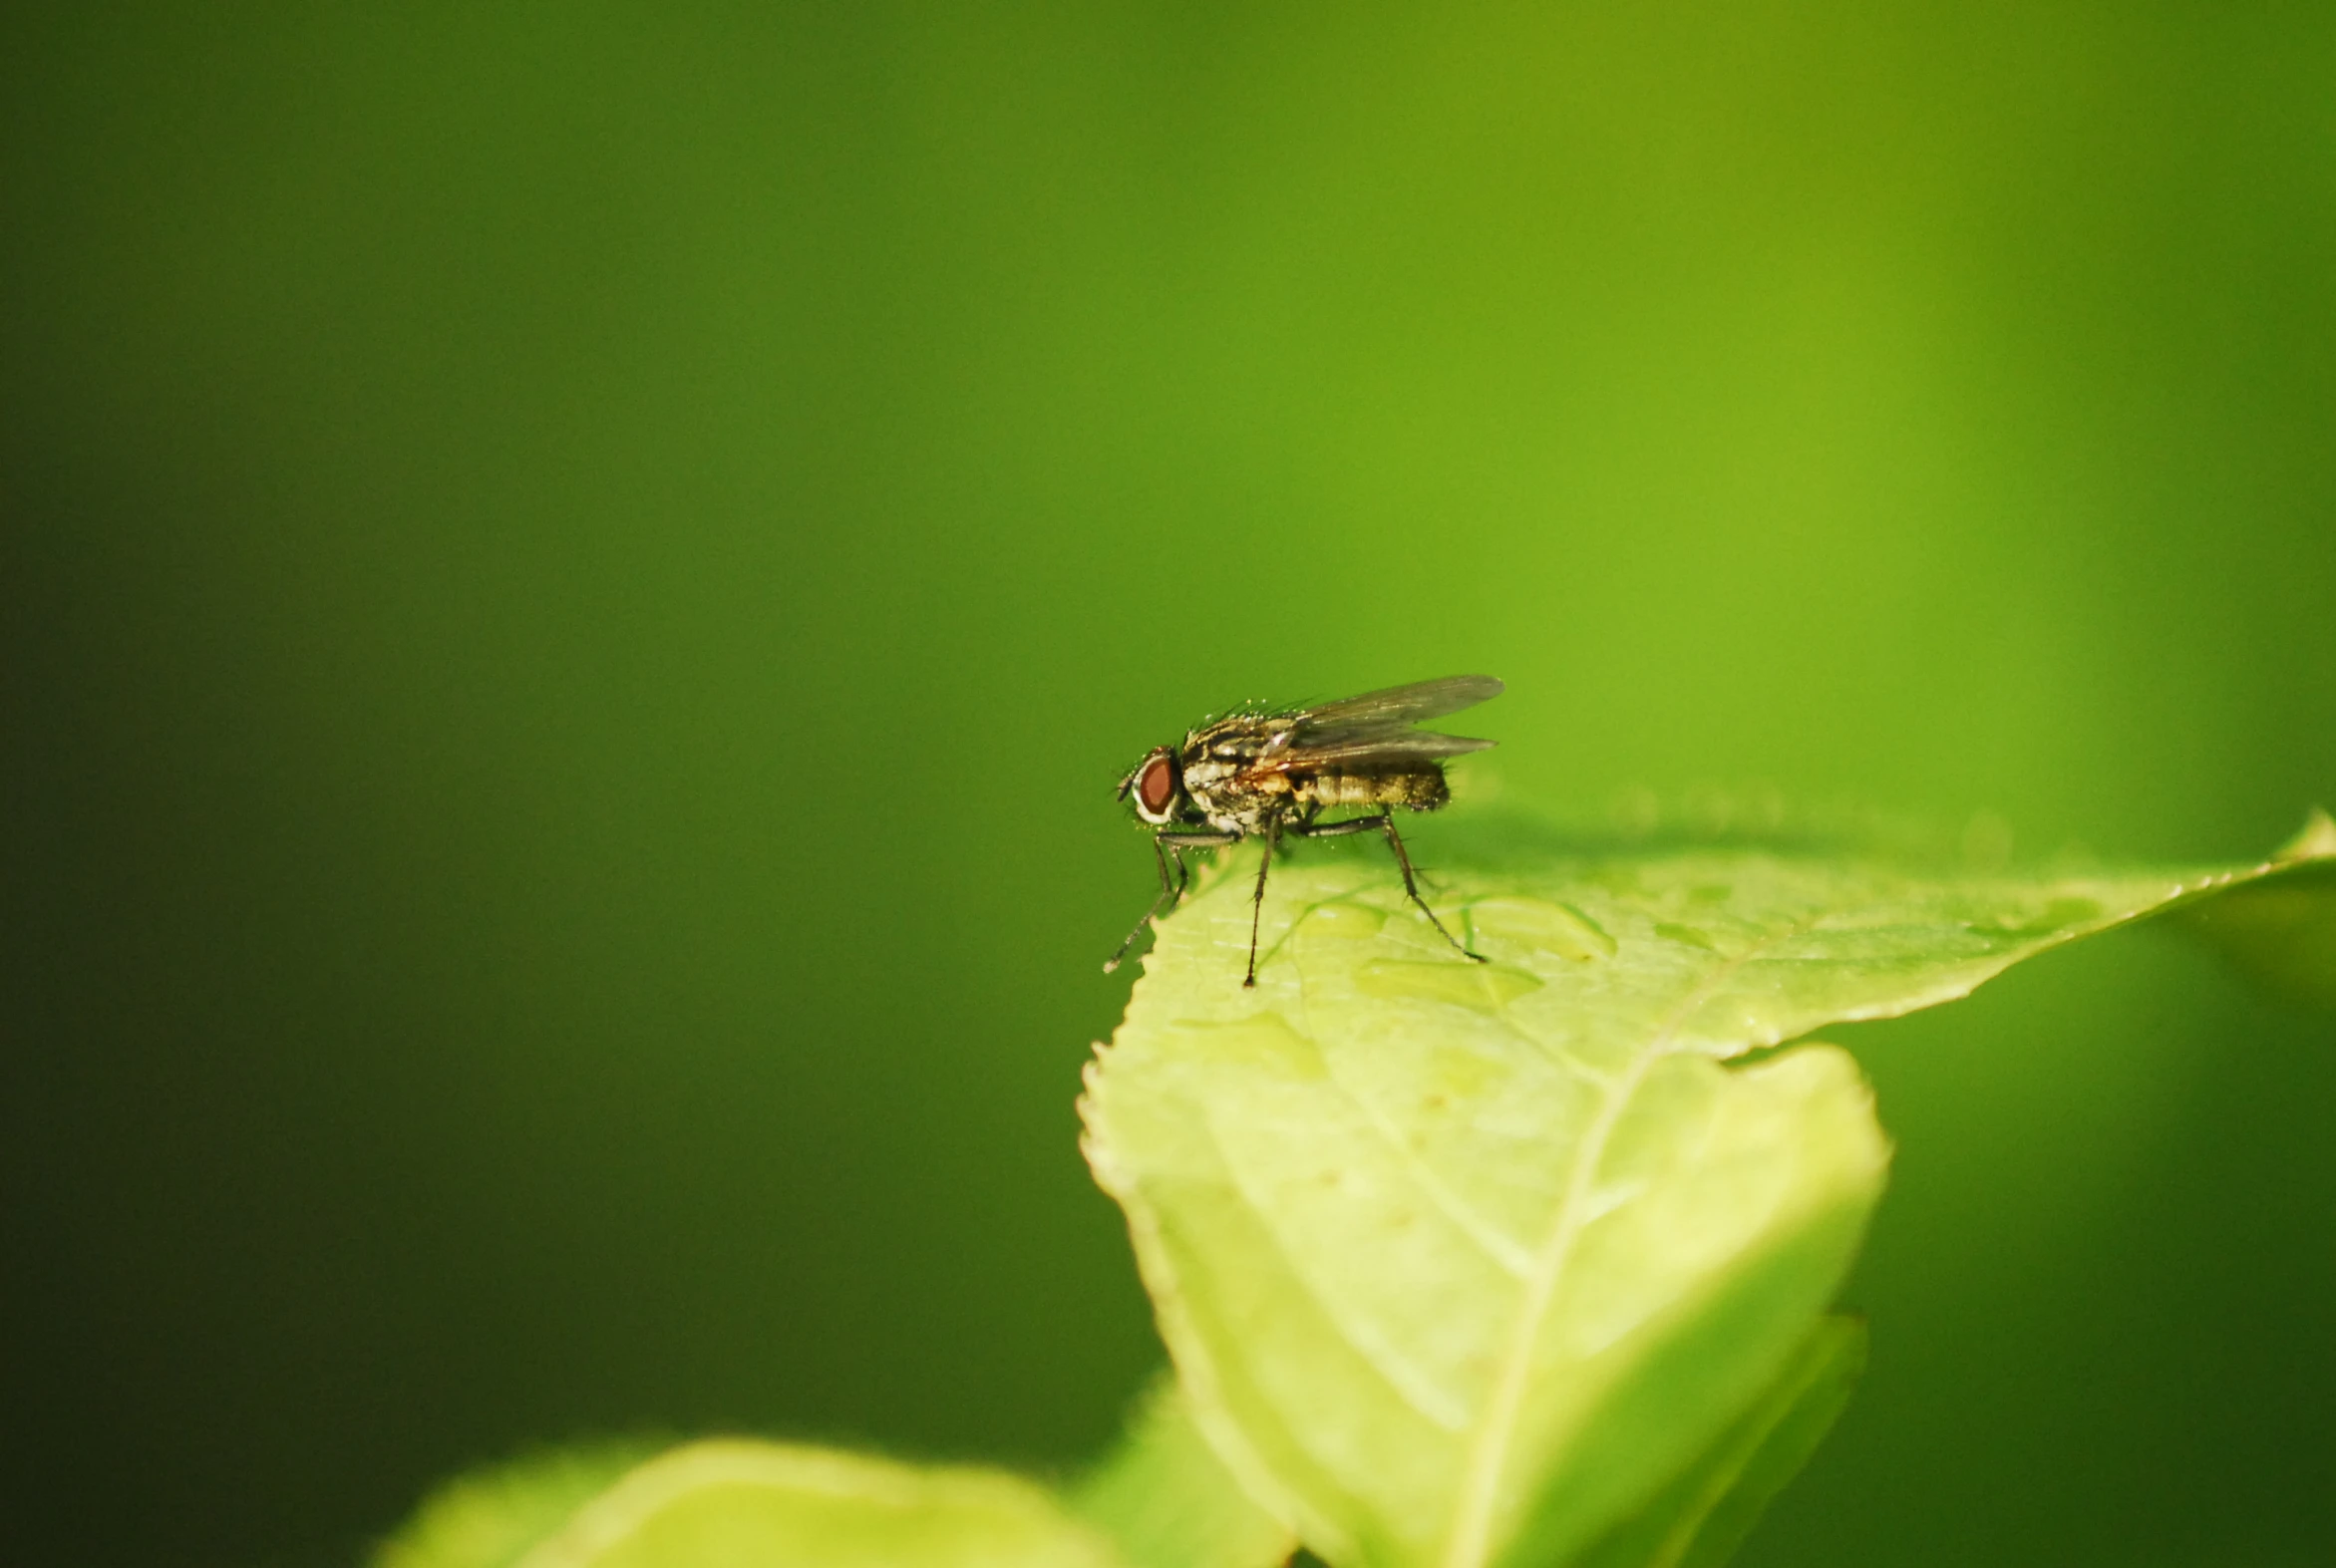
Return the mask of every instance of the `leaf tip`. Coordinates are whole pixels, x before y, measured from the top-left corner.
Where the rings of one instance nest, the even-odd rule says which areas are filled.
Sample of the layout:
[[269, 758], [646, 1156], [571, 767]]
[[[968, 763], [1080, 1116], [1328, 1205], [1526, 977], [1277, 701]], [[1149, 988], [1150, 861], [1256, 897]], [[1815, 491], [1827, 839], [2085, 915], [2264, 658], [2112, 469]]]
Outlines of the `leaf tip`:
[[2315, 805], [2309, 812], [2301, 829], [2274, 851], [2273, 860], [2279, 863], [2336, 857], [2336, 819], [2324, 808]]

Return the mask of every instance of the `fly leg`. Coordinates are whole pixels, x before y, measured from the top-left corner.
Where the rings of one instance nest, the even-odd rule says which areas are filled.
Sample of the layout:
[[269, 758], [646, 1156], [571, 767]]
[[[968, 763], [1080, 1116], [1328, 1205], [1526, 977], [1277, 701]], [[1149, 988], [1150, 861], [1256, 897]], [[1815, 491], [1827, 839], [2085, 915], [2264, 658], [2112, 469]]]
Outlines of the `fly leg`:
[[1254, 975], [1263, 897], [1270, 864], [1281, 827], [1281, 817], [1269, 816], [1265, 820], [1261, 859], [1253, 896], [1252, 933], [1247, 972], [1243, 981], [1244, 988], [1254, 988]]
[[1477, 962], [1489, 961], [1472, 952], [1443, 926], [1418, 892], [1414, 870], [1388, 807], [1377, 814], [1318, 825], [1307, 825], [1293, 830], [1309, 837], [1335, 837], [1377, 829], [1383, 833], [1394, 854], [1402, 875], [1407, 895], [1434, 927], [1457, 951]]
[[[1188, 871], [1182, 853], [1184, 848], [1228, 845], [1238, 841], [1238, 835], [1228, 833], [1165, 830], [1156, 834], [1154, 842], [1162, 890], [1147, 913], [1137, 924], [1104, 967], [1106, 974], [1115, 971], [1137, 939], [1155, 920], [1165, 906], [1171, 907], [1180, 900], [1188, 880]], [[1174, 856], [1175, 876], [1171, 882], [1168, 866], [1169, 854]]]

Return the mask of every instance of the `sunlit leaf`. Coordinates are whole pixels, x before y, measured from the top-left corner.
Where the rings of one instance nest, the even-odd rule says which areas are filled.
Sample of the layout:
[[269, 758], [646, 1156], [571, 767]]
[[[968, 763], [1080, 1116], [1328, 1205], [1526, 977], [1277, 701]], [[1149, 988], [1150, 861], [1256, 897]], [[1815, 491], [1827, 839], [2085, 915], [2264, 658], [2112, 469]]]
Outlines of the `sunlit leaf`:
[[1437, 906], [1491, 963], [1461, 960], [1369, 860], [1276, 867], [1255, 991], [1240, 987], [1250, 914], [1242, 855], [1165, 926], [1115, 1042], [1092, 1069], [1083, 1106], [1095, 1174], [1126, 1210], [1144, 1275], [1198, 1424], [1246, 1487], [1339, 1565], [1565, 1564], [1651, 1508], [1784, 1379], [1839, 1283], [1882, 1182], [1888, 1152], [1856, 1069], [1838, 1050], [1808, 1045], [1739, 1067], [1728, 1061], [1843, 1020], [1883, 1017], [1949, 1000], [2042, 949], [2261, 876], [2266, 868], [2076, 875], [1929, 874], [1858, 861], [1715, 849], [1590, 857], [1449, 879]]

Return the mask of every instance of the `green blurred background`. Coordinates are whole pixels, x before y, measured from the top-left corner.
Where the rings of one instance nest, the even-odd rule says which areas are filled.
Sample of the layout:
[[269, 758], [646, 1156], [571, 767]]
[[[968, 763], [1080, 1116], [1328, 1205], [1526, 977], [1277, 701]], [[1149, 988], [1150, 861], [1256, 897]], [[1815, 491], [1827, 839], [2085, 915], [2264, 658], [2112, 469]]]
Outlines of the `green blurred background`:
[[[5, 505], [7, 1509], [12, 1563], [344, 1564], [444, 1474], [547, 1438], [751, 1427], [1060, 1469], [1099, 1449], [1158, 1353], [1119, 1226], [1075, 1152], [1077, 1072], [1126, 996], [1097, 966], [1151, 894], [1151, 858], [1109, 792], [1124, 766], [1209, 707], [1487, 669], [1512, 688], [1482, 715], [1508, 797], [1593, 818], [1623, 789], [1756, 788], [2013, 823], [2021, 848], [2187, 860], [2263, 852], [2336, 784], [2336, 8], [2030, 3], [1956, 6], [654, 6], [51, 8], [0, 22], [0, 505]], [[1874, 1367], [1841, 1429], [1746, 1552], [1757, 1564], [2326, 1564], [2336, 1544], [2336, 1023], [2259, 997], [2174, 938], [2146, 931], [2055, 957], [1942, 1014], [1854, 1031], [1902, 1155], [1850, 1302], [1873, 1316]]]

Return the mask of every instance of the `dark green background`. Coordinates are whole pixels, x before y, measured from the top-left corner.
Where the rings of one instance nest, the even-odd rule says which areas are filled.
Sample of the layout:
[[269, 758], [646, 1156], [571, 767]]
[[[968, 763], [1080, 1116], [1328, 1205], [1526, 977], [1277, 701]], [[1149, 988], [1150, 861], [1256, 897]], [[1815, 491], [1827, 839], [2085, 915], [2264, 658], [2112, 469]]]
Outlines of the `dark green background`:
[[[1488, 669], [1512, 690], [1480, 716], [1510, 797], [1592, 817], [1625, 787], [1756, 789], [2010, 821], [2033, 852], [2079, 838], [2121, 859], [2252, 856], [2336, 785], [2336, 10], [2320, 4], [1815, 6], [653, 6], [63, 8], [0, 23], [0, 504], [5, 506], [7, 1525], [12, 1563], [346, 1563], [438, 1476], [545, 1438], [738, 1426], [1062, 1467], [1098, 1449], [1157, 1353], [1117, 1220], [1074, 1150], [1077, 1070], [1126, 993], [1097, 966], [1150, 894], [1150, 858], [1108, 792], [1126, 763], [1211, 706]], [[2258, 997], [2173, 938], [2145, 932], [2049, 959], [1947, 1013], [1856, 1031], [1902, 1156], [1851, 1301], [1873, 1316], [1874, 1368], [1841, 1429], [1747, 1551], [1755, 1564], [2308, 1564], [2336, 1557], [2336, 1025]]]

